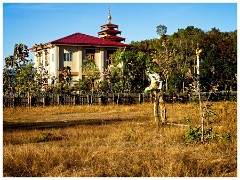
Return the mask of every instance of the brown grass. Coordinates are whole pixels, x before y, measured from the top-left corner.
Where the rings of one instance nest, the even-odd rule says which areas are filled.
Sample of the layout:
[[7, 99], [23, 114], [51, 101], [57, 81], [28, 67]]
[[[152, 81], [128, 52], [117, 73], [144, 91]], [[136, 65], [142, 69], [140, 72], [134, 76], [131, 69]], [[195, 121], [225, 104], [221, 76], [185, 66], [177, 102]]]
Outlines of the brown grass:
[[[117, 115], [122, 116], [139, 114], [142, 116], [133, 116], [131, 120], [110, 124], [106, 123], [101, 125], [80, 125], [72, 127], [44, 129], [24, 130], [5, 130], [3, 133], [3, 175], [6, 177], [27, 177], [31, 176], [48, 177], [98, 177], [111, 176], [132, 177], [136, 176], [153, 177], [181, 177], [185, 176], [192, 177], [214, 177], [237, 176], [237, 117], [236, 102], [219, 102], [213, 104], [212, 108], [216, 111], [216, 115], [207, 119], [209, 128], [211, 126], [217, 134], [217, 138], [212, 141], [205, 142], [187, 143], [183, 137], [189, 127], [169, 126], [158, 128], [151, 122], [152, 118], [152, 104], [147, 104], [128, 106], [81, 106], [33, 108], [29, 110], [25, 108], [7, 109], [3, 110], [4, 121], [18, 122], [35, 121], [42, 117], [50, 117], [49, 120], [52, 121], [64, 114], [68, 118], [65, 120], [74, 120], [83, 113], [103, 117], [111, 117]], [[168, 121], [187, 124], [194, 126], [200, 126], [199, 110], [197, 104], [167, 104], [167, 111]]]

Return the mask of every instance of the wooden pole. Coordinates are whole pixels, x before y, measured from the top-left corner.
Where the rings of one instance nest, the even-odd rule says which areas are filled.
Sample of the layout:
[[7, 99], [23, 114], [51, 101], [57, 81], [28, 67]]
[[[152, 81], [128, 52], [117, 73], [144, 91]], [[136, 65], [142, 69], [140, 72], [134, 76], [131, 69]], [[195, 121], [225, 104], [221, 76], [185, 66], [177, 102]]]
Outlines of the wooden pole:
[[158, 109], [159, 105], [159, 96], [155, 90], [153, 93], [155, 95], [154, 100], [154, 119], [155, 123], [159, 123], [160, 119], [159, 118], [159, 107]]
[[160, 114], [160, 118], [163, 126], [165, 124], [166, 118], [166, 111], [165, 104], [163, 98], [163, 96], [160, 92], [159, 95], [159, 104]]
[[45, 106], [45, 97], [44, 96], [42, 97], [43, 107]]
[[153, 92], [155, 96], [154, 101], [154, 117], [155, 123], [157, 123], [159, 127], [160, 123], [160, 119], [161, 121], [161, 123], [163, 127], [166, 122], [166, 111], [165, 104], [163, 98], [163, 94], [159, 92], [158, 94], [156, 91], [153, 91]]
[[203, 109], [201, 103], [201, 97], [200, 82], [200, 72], [199, 57], [202, 50], [199, 50], [198, 45], [197, 43], [196, 55], [197, 57], [197, 90], [199, 97], [199, 106], [201, 121], [201, 127], [202, 133], [201, 140], [203, 143], [204, 139], [204, 114]]

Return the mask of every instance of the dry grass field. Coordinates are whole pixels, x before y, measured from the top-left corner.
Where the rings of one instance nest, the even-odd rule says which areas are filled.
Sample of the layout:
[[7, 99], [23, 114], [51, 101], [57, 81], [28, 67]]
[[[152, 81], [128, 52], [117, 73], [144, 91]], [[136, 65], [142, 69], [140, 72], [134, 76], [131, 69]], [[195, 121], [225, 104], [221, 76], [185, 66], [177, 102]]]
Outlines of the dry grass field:
[[[12, 109], [8, 108], [3, 110], [3, 118], [5, 126], [3, 133], [3, 173], [4, 177], [103, 177], [107, 176], [116, 177], [237, 177], [237, 102], [217, 102], [209, 106], [205, 118], [205, 127], [208, 131], [205, 136], [205, 142], [203, 143], [194, 137], [198, 135], [196, 131], [190, 133], [191, 127], [200, 127], [200, 115], [198, 105], [194, 103], [184, 104], [166, 104], [168, 121], [175, 123], [188, 125], [190, 126], [178, 126], [169, 124], [164, 127], [158, 127], [152, 122], [153, 118], [153, 105], [149, 103], [127, 106], [67, 106], [51, 107], [19, 108]], [[62, 123], [62, 127], [57, 125]], [[16, 128], [11, 129], [11, 125]], [[26, 125], [27, 129], [22, 125]]]

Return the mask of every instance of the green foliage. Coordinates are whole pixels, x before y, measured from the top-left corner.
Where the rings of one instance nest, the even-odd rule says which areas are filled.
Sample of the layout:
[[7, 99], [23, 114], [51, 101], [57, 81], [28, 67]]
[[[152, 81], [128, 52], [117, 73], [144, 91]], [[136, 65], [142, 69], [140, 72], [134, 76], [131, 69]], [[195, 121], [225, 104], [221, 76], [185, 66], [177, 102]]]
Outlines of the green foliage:
[[3, 83], [4, 81], [3, 89], [4, 93], [17, 93], [17, 94], [30, 92], [28, 93], [31, 93], [36, 92], [36, 88], [38, 88], [39, 84], [39, 82], [34, 79], [37, 74], [37, 70], [34, 68], [33, 64], [30, 60], [26, 59], [28, 56], [28, 50], [27, 46], [21, 43], [20, 44], [16, 44], [14, 47], [14, 54], [9, 56], [10, 57], [5, 58], [5, 67], [3, 71]]
[[203, 110], [204, 114], [204, 117], [207, 121], [208, 124], [210, 124], [216, 121], [215, 120], [214, 118], [215, 118], [217, 114], [216, 111], [212, 106], [214, 104], [205, 104], [207, 105], [203, 108], [204, 112]]
[[157, 28], [156, 33], [157, 31], [157, 34], [161, 36], [166, 34], [167, 30], [167, 27], [164, 25], [159, 25], [155, 28]]
[[71, 67], [67, 66], [65, 67], [63, 67], [60, 71], [59, 77], [59, 81], [53, 86], [55, 87], [52, 87], [52, 91], [59, 94], [66, 93], [71, 93], [71, 92], [73, 88], [72, 89], [71, 74]]
[[124, 52], [120, 50], [115, 53], [115, 68], [119, 63], [123, 62], [122, 72], [119, 68], [112, 69], [110, 80], [114, 91], [120, 90], [118, 91], [129, 90], [135, 92], [142, 92], [147, 85], [148, 81], [145, 72], [148, 70], [159, 73], [163, 81], [168, 83], [168, 92], [182, 92], [191, 87], [189, 85], [193, 83], [196, 76], [196, 51], [197, 47], [203, 50], [200, 56], [200, 82], [202, 91], [210, 91], [213, 85], [219, 85], [218, 90], [225, 90], [231, 87], [236, 90], [237, 58], [236, 50], [237, 46], [237, 31], [233, 32], [221, 32], [215, 28], [208, 32], [205, 32], [200, 29], [193, 26], [189, 26], [185, 29], [180, 29], [172, 35], [165, 35], [158, 39], [154, 39], [137, 42], [132, 42], [130, 48]]
[[89, 59], [83, 60], [83, 73], [87, 74], [85, 76], [85, 78], [89, 80], [91, 79], [96, 80], [100, 78], [100, 73], [99, 69], [96, 65], [94, 60]]
[[212, 30], [205, 34], [202, 45], [204, 53], [202, 57], [201, 69], [203, 69], [202, 74], [202, 79], [201, 83], [204, 84], [205, 89], [210, 89], [213, 81], [214, 83], [219, 85], [219, 90], [230, 90], [230, 86], [236, 90], [237, 78], [236, 80], [237, 68], [237, 31], [233, 32], [220, 32], [218, 29], [214, 28]]
[[134, 49], [142, 50], [151, 60], [147, 62], [145, 67], [149, 67], [153, 71], [159, 73], [163, 80], [167, 80], [168, 84], [168, 92], [181, 92], [186, 90], [182, 88], [188, 88], [189, 84], [192, 84], [196, 75], [196, 48], [202, 49], [200, 56], [200, 82], [202, 91], [210, 91], [213, 85], [218, 85], [218, 90], [230, 90], [230, 88], [236, 91], [237, 80], [236, 76], [237, 72], [237, 31], [231, 32], [221, 32], [214, 28], [210, 32], [205, 32], [200, 29], [193, 26], [189, 26], [184, 29], [180, 29], [172, 35], [167, 35], [161, 36], [161, 38], [132, 43]]
[[200, 128], [194, 127], [190, 127], [186, 132], [184, 136], [184, 138], [186, 142], [190, 142], [192, 143], [200, 141], [201, 139], [202, 132]]
[[133, 47], [129, 50], [125, 51], [121, 50], [118, 50], [114, 55], [114, 67], [112, 67], [110, 71], [111, 73], [109, 80], [112, 86], [112, 91], [115, 92], [123, 92], [127, 90], [127, 91], [136, 92], [142, 92], [146, 85], [146, 77], [145, 73], [146, 69], [146, 65], [149, 60], [148, 55], [140, 49], [137, 49], [133, 44]]
[[111, 85], [108, 80], [102, 80], [104, 81], [100, 81], [100, 82], [96, 84], [97, 93], [101, 94], [102, 93], [109, 93], [111, 89], [110, 85], [111, 87]]
[[87, 93], [88, 92], [92, 91], [92, 92], [97, 90], [96, 84], [96, 80], [100, 79], [100, 71], [96, 64], [95, 65], [95, 61], [90, 59], [87, 59], [83, 60], [83, 72], [85, 75], [83, 79], [85, 79], [80, 81], [82, 82], [79, 82], [79, 86], [77, 87], [82, 87], [82, 89], [81, 90]]
[[86, 94], [90, 92], [91, 90], [91, 88], [89, 84], [89, 80], [87, 79], [79, 79], [78, 84], [76, 86], [76, 90], [81, 91], [81, 93]]
[[78, 91], [82, 94], [88, 94], [94, 92], [98, 92], [99, 90], [99, 86], [96, 80], [98, 80], [100, 77], [100, 72], [96, 65], [95, 65], [94, 61], [90, 60], [84, 60], [84, 65], [83, 72], [85, 75], [83, 79], [79, 79], [79, 81], [73, 86], [72, 82], [71, 81], [71, 68], [68, 66], [63, 68], [60, 73], [59, 80], [52, 88], [52, 91], [55, 93], [62, 94], [70, 93], [74, 91]]
[[[201, 128], [199, 127], [191, 127], [185, 132], [184, 137], [185, 142], [190, 143], [197, 143], [201, 141], [202, 133]], [[211, 129], [213, 128], [206, 128], [203, 134], [204, 134], [204, 140], [206, 141], [210, 141], [208, 142], [215, 140], [217, 138], [217, 134]]]

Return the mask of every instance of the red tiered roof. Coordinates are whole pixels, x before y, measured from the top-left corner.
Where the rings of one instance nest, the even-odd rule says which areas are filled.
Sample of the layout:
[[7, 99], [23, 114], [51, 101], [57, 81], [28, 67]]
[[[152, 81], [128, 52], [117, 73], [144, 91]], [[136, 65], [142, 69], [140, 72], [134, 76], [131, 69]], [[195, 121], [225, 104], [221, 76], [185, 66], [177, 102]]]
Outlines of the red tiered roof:
[[97, 33], [100, 35], [102, 35], [106, 33], [109, 34], [119, 34], [120, 33], [121, 35], [121, 31], [118, 30], [108, 29], [106, 30], [104, 30]]
[[106, 24], [101, 26], [101, 29], [108, 27], [111, 28], [118, 28], [118, 25], [114, 24], [113, 24], [109, 23], [111, 24]]
[[122, 43], [105, 39], [92, 36], [80, 33], [76, 33], [71, 35], [52, 41], [47, 44], [65, 44], [78, 45], [82, 45], [99, 46], [107, 46], [124, 47], [129, 45]]

